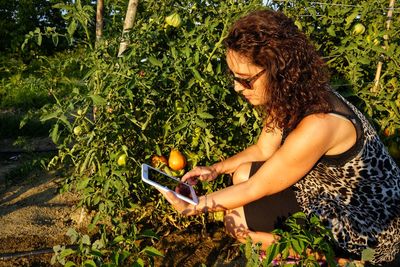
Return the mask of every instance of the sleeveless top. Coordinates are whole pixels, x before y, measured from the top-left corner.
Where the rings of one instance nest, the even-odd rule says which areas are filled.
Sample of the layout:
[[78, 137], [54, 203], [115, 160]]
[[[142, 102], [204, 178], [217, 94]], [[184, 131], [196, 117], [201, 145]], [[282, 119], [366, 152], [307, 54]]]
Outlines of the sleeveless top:
[[[375, 251], [371, 263], [376, 264], [393, 261], [399, 251], [400, 241], [400, 170], [381, 141], [376, 132], [363, 114], [349, 102], [333, 90], [329, 98], [332, 109], [331, 113], [337, 114], [348, 118], [356, 128], [357, 138], [355, 145], [345, 152], [339, 155], [324, 155], [303, 178], [293, 185], [297, 201], [305, 214], [315, 213], [331, 229], [337, 246], [345, 251], [359, 255], [367, 248], [371, 248]], [[282, 144], [290, 131], [283, 130]]]

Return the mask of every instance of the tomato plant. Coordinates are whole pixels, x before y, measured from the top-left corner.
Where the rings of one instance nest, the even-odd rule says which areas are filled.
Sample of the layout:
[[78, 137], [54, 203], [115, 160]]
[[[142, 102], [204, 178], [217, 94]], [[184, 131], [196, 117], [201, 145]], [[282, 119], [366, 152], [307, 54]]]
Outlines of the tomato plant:
[[[248, 10], [260, 5], [262, 1], [206, 1], [169, 1], [140, 1], [135, 26], [129, 34], [130, 45], [121, 58], [117, 56], [120, 36], [113, 35], [97, 45], [87, 45], [81, 68], [83, 75], [79, 86], [75, 86], [68, 96], [43, 109], [42, 120], [56, 120], [51, 135], [59, 149], [58, 155], [52, 159], [49, 166], [56, 166], [60, 164], [71, 169], [72, 173], [65, 182], [62, 190], [77, 190], [83, 195], [80, 204], [95, 213], [88, 230], [93, 231], [103, 227], [108, 240], [113, 239], [103, 221], [111, 217], [111, 229], [117, 229], [122, 241], [130, 234], [123, 219], [132, 218], [132, 224], [151, 223], [157, 231], [173, 226], [180, 227], [202, 222], [201, 217], [189, 218], [177, 215], [156, 190], [141, 183], [140, 164], [151, 163], [153, 155], [168, 155], [173, 148], [179, 150], [186, 157], [184, 165], [190, 168], [198, 164], [208, 164], [226, 157], [242, 149], [255, 140], [261, 128], [260, 117], [232, 90], [232, 85], [226, 76], [225, 51], [221, 43], [234, 19]], [[198, 186], [199, 194], [207, 190], [212, 190], [224, 184], [222, 180], [212, 185]], [[73, 252], [90, 259], [90, 250]], [[72, 18], [72, 13], [68, 20], [79, 24], [87, 22]], [[110, 254], [101, 255], [106, 263]], [[68, 40], [75, 40], [69, 35]], [[178, 162], [181, 170], [183, 164]]]

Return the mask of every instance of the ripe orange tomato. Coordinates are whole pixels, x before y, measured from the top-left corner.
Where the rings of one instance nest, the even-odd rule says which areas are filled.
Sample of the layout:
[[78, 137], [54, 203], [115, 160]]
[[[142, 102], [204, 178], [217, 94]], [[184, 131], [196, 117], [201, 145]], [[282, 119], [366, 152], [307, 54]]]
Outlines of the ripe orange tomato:
[[390, 129], [389, 128], [385, 128], [384, 133], [385, 136], [388, 137], [392, 135], [390, 134], [392, 134]]
[[169, 167], [173, 170], [176, 171], [182, 170], [186, 165], [186, 159], [184, 155], [178, 150], [177, 149], [173, 149], [170, 153], [169, 157], [168, 162]]

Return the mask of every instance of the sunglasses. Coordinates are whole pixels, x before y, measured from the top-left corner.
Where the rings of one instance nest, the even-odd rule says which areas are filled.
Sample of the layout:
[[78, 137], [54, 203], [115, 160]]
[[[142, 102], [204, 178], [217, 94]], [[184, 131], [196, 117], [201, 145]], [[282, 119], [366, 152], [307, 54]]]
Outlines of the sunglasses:
[[[242, 78], [233, 76], [233, 78], [236, 82], [240, 83], [244, 88], [252, 90], [252, 84], [267, 70], [265, 69], [264, 69], [252, 77], [248, 78]], [[231, 74], [233, 75], [233, 73]]]

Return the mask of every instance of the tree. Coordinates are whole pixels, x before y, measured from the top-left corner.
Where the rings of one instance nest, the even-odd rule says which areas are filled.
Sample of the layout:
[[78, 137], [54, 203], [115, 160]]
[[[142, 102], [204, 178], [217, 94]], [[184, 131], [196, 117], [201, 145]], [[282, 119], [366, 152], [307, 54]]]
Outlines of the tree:
[[129, 39], [125, 37], [129, 34], [129, 33], [133, 26], [139, 0], [129, 0], [128, 8], [127, 10], [123, 29], [122, 38], [119, 49], [118, 54], [118, 56], [121, 56], [128, 46], [129, 44]]
[[104, 9], [104, 0], [99, 0], [97, 1], [96, 18], [96, 42], [98, 42], [102, 39], [103, 33], [104, 21], [103, 17]]
[[[0, 28], [0, 51], [11, 50], [18, 50], [23, 41], [26, 34], [36, 28], [55, 27], [59, 29], [65, 29], [65, 22], [62, 17], [60, 10], [53, 7], [52, 1], [44, 0], [0, 0], [0, 25], [2, 25]], [[54, 46], [49, 42], [45, 42], [40, 49], [49, 52], [54, 50]]]

